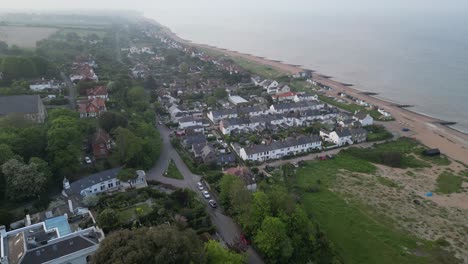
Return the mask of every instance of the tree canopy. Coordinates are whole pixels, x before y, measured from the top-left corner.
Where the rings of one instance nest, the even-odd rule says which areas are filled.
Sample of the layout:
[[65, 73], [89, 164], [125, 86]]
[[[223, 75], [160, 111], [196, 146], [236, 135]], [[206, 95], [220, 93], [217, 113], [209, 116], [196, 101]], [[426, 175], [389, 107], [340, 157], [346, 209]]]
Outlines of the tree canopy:
[[2, 165], [2, 172], [6, 179], [6, 196], [9, 200], [16, 201], [21, 201], [29, 198], [38, 196], [44, 189], [46, 182], [46, 178], [43, 174], [39, 172], [36, 163], [25, 164], [22, 162], [15, 159], [10, 159]]
[[100, 245], [99, 249], [92, 258], [92, 263], [103, 264], [149, 263], [171, 264], [188, 263], [205, 263], [205, 256], [202, 243], [193, 230], [189, 229], [184, 230], [180, 230], [175, 227], [166, 225], [159, 226], [150, 228], [141, 228], [133, 230], [122, 230], [116, 231], [107, 236]]

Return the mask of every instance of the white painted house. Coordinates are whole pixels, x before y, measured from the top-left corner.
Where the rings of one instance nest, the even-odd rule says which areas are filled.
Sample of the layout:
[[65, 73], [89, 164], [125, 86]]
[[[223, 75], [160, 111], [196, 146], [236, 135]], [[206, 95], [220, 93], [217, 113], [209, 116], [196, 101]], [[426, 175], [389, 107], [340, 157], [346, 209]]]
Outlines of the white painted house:
[[295, 155], [308, 152], [315, 150], [322, 150], [322, 144], [319, 136], [301, 136], [297, 138], [289, 138], [283, 141], [277, 141], [267, 145], [255, 145], [248, 147], [240, 149], [239, 154], [241, 159], [251, 161], [264, 161], [274, 159], [278, 159], [290, 155]]
[[192, 116], [187, 116], [179, 119], [179, 128], [183, 129], [191, 127], [200, 126], [204, 125], [203, 124], [203, 121], [199, 119], [197, 119]]
[[63, 185], [64, 190], [63, 194], [66, 196], [73, 195], [77, 195], [86, 196], [115, 190], [124, 189], [132, 187], [147, 187], [146, 177], [146, 173], [142, 170], [136, 170], [137, 177], [133, 180], [126, 182], [121, 182], [117, 177], [122, 168], [115, 168], [112, 169], [93, 174], [70, 183], [67, 178], [64, 178]]
[[333, 143], [338, 146], [342, 146], [346, 144], [353, 144], [352, 136], [348, 128], [342, 128], [331, 132], [322, 130], [320, 132], [320, 137], [325, 141]]
[[362, 126], [366, 126], [373, 125], [373, 119], [369, 114], [364, 111], [359, 111], [354, 114], [353, 119], [361, 123]]
[[51, 90], [60, 88], [60, 87], [59, 83], [54, 80], [47, 80], [43, 78], [40, 80], [32, 81], [29, 86], [30, 89], [34, 91]]

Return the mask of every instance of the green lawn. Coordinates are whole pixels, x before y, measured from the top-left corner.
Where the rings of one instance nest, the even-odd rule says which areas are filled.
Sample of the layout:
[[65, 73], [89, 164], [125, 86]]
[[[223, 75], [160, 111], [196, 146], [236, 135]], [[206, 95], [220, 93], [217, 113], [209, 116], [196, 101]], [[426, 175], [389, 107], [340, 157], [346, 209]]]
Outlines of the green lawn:
[[241, 67], [251, 72], [252, 73], [263, 77], [272, 79], [277, 78], [284, 75], [285, 74], [269, 66], [264, 65], [254, 62], [248, 60], [240, 57], [231, 57], [235, 63], [236, 63]]
[[72, 32], [77, 34], [78, 36], [83, 37], [93, 34], [96, 34], [99, 38], [103, 38], [106, 34], [105, 28], [75, 28], [77, 29], [71, 28], [63, 28], [53, 35], [53, 37], [61, 39], [65, 39], [67, 34]]
[[120, 222], [125, 223], [137, 218], [138, 215], [142, 216], [147, 214], [151, 212], [151, 208], [148, 204], [145, 203], [141, 204], [135, 205], [125, 209], [118, 211], [117, 214]]
[[436, 192], [441, 193], [447, 194], [459, 192], [461, 188], [463, 181], [464, 180], [460, 177], [447, 172], [442, 172], [437, 179], [437, 187]]
[[370, 110], [366, 109], [366, 107], [358, 105], [359, 104], [349, 103], [341, 103], [334, 100], [334, 98], [318, 94], [319, 100], [320, 100], [326, 103], [337, 107], [352, 113], [363, 110], [376, 120], [384, 121], [388, 121], [393, 119], [385, 120], [381, 120], [382, 116], [377, 110]]
[[418, 158], [418, 156], [422, 147], [418, 142], [409, 138], [400, 138], [400, 139], [379, 144], [378, 144], [371, 148], [358, 148], [354, 147], [344, 150], [343, 152], [370, 162], [376, 163], [398, 168], [416, 168], [431, 167], [431, 164], [423, 160]]
[[[373, 165], [366, 161], [358, 159], [348, 155], [339, 154], [332, 160], [308, 162], [306, 166], [298, 170], [295, 184], [296, 190], [303, 190], [301, 201], [307, 213], [319, 223], [320, 227], [336, 246], [345, 263], [371, 264], [376, 263], [457, 263], [446, 252], [442, 251], [432, 242], [421, 240], [411, 236], [394, 226], [392, 221], [369, 207], [344, 200], [341, 196], [328, 189], [333, 186], [336, 179], [336, 175], [342, 168], [352, 172], [373, 173], [377, 170]], [[411, 253], [416, 251], [421, 253], [426, 257], [419, 257]], [[382, 179], [381, 184], [392, 184]]]
[[167, 170], [167, 175], [165, 172], [165, 177], [176, 179], [180, 179], [180, 180], [184, 179], [183, 175], [182, 175], [173, 161], [171, 160]]

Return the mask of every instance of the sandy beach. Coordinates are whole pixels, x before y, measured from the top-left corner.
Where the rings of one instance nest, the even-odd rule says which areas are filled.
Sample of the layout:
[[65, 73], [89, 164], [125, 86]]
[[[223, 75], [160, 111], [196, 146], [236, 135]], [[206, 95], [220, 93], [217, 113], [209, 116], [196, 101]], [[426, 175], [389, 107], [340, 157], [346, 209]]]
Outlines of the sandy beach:
[[[325, 78], [323, 74], [318, 73], [314, 73], [313, 79], [333, 89], [325, 93], [328, 95], [336, 97], [338, 92], [343, 92], [357, 98], [384, 109], [393, 115], [396, 121], [381, 122], [388, 130], [395, 134], [416, 138], [423, 144], [431, 148], [439, 148], [441, 152], [451, 158], [462, 162], [468, 165], [468, 135], [439, 123], [447, 120], [442, 120], [417, 113], [405, 108], [399, 107], [393, 103], [388, 101], [364, 94], [358, 89], [345, 85], [341, 82], [336, 81], [331, 78]], [[298, 66], [288, 64], [278, 61], [259, 57], [249, 54], [245, 54], [216, 47], [200, 44], [193, 43], [183, 39], [176, 35], [168, 28], [156, 22], [156, 24], [164, 28], [165, 33], [174, 40], [184, 44], [200, 48], [208, 49], [228, 55], [226, 56], [239, 57], [257, 63], [271, 67], [287, 74], [294, 74], [304, 70]], [[411, 129], [411, 132], [402, 132], [403, 127]], [[149, 22], [155, 23], [154, 19]]]

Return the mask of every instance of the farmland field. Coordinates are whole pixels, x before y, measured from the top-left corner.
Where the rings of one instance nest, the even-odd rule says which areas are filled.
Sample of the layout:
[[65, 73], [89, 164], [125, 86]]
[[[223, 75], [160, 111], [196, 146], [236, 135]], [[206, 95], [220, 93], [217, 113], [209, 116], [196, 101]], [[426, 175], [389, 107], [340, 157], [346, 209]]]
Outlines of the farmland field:
[[0, 40], [4, 41], [10, 45], [16, 45], [20, 47], [27, 48], [32, 48], [36, 47], [36, 42], [43, 39], [47, 38], [59, 30], [57, 28], [41, 27], [33, 27], [11, 26], [0, 26]]

